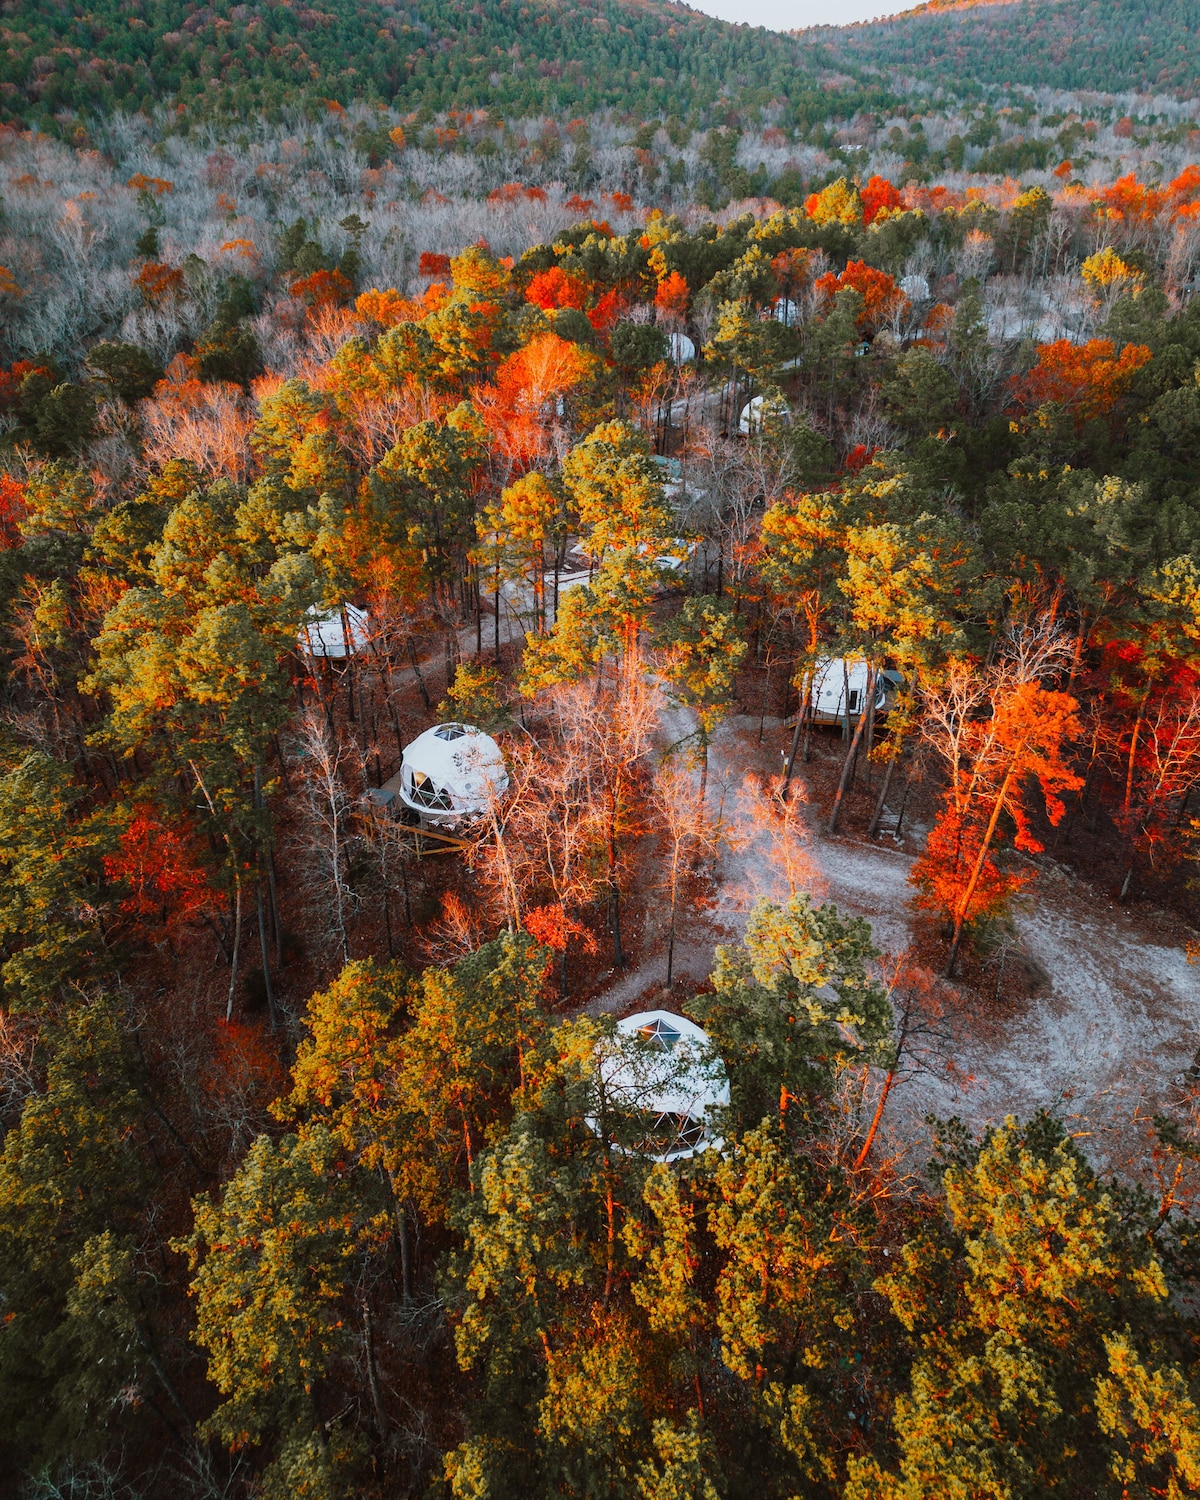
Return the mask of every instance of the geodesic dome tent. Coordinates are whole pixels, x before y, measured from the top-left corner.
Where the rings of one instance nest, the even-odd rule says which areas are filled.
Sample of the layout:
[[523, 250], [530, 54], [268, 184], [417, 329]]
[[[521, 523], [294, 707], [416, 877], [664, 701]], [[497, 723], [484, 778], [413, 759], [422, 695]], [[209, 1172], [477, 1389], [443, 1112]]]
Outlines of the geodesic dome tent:
[[[618, 1132], [628, 1144], [614, 1144], [614, 1149], [645, 1154], [660, 1162], [673, 1162], [707, 1149], [719, 1149], [725, 1144], [719, 1133], [718, 1114], [731, 1100], [725, 1067], [703, 1030], [685, 1017], [659, 1010], [636, 1014], [618, 1022], [614, 1036], [605, 1040], [598, 1049], [596, 1082], [607, 1110], [618, 1123]], [[588, 1123], [597, 1133], [601, 1130], [600, 1116], [593, 1116]]]
[[668, 335], [668, 345], [670, 357], [674, 364], [679, 365], [692, 361], [696, 358], [696, 347], [694, 341], [685, 334], [674, 332]]
[[778, 394], [761, 394], [753, 397], [743, 408], [738, 422], [738, 433], [744, 436], [755, 435], [774, 428], [790, 425], [791, 413], [786, 401]]
[[473, 726], [450, 721], [428, 729], [404, 748], [397, 792], [402, 803], [420, 816], [422, 823], [434, 826], [451, 826], [485, 813], [492, 798], [501, 795], [509, 784], [502, 753], [495, 740]]
[[365, 649], [369, 643], [369, 618], [366, 612], [347, 602], [339, 608], [328, 609], [312, 606], [305, 612], [298, 638], [298, 648], [309, 656], [342, 659]]

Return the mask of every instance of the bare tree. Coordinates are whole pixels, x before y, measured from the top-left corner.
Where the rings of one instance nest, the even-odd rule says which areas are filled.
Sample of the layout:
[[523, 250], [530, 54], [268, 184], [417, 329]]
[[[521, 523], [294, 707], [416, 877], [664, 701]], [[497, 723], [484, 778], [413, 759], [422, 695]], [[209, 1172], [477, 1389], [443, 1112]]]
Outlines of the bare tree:
[[352, 828], [351, 799], [346, 783], [348, 775], [359, 785], [362, 778], [361, 752], [356, 745], [341, 743], [323, 712], [310, 706], [299, 719], [296, 730], [296, 747], [299, 753], [299, 767], [305, 792], [305, 816], [300, 846], [305, 860], [310, 862], [330, 902], [325, 909], [330, 929], [339, 941], [343, 960], [349, 960], [348, 918], [358, 902], [347, 873], [351, 848], [357, 837]]

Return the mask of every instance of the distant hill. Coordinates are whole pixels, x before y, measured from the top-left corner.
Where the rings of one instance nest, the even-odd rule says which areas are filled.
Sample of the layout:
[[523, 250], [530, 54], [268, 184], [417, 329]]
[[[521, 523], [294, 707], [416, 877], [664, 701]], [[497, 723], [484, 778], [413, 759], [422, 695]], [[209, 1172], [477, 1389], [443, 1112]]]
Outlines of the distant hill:
[[888, 21], [786, 35], [718, 21], [670, 0], [317, 0], [218, 0], [203, 6], [168, 0], [0, 0], [0, 120], [40, 123], [119, 108], [182, 103], [191, 119], [324, 106], [325, 101], [377, 100], [409, 113], [488, 108], [508, 116], [573, 115], [611, 107], [636, 117], [714, 125], [773, 100], [787, 100], [800, 125], [896, 104], [895, 80], [916, 75], [965, 95], [987, 84], [1200, 93], [1200, 0], [1019, 0], [989, 4], [941, 0]]
[[931, 4], [890, 20], [843, 28], [822, 28], [801, 33], [804, 39], [823, 42], [844, 66], [891, 68], [944, 84], [960, 93], [974, 84], [1018, 85], [1078, 90], [1200, 93], [1200, 0], [1012, 0], [1008, 3], [966, 3], [962, 0], [932, 0]]
[[492, 107], [513, 115], [616, 107], [647, 116], [686, 118], [693, 109], [800, 95], [814, 83], [813, 48], [789, 36], [727, 24], [665, 0], [422, 0], [391, 5], [372, 0], [261, 0], [193, 6], [177, 0], [91, 0], [79, 6], [60, 0], [0, 0], [0, 111], [11, 120], [177, 99], [203, 113], [277, 109], [307, 100], [377, 99], [405, 110]]

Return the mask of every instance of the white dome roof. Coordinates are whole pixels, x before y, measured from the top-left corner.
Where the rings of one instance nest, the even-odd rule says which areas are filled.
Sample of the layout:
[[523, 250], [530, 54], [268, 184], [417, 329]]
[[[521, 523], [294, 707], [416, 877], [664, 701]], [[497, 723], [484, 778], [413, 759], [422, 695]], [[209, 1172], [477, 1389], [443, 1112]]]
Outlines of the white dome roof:
[[673, 362], [678, 365], [694, 360], [696, 356], [696, 347], [693, 341], [689, 336], [674, 331], [668, 337], [670, 356]]
[[451, 822], [486, 812], [491, 797], [502, 793], [509, 784], [502, 753], [496, 741], [473, 726], [453, 722], [432, 726], [408, 745], [403, 752], [400, 779], [400, 799], [428, 820]]
[[[704, 1031], [686, 1018], [660, 1009], [634, 1015], [617, 1022], [615, 1037], [600, 1046], [597, 1058], [597, 1083], [609, 1107], [628, 1120], [637, 1118], [644, 1122], [645, 1136], [633, 1149], [664, 1162], [679, 1160], [706, 1149], [720, 1149], [723, 1144], [713, 1113], [729, 1105], [730, 1093], [726, 1071]], [[601, 1127], [595, 1116], [588, 1122], [595, 1131]]]
[[761, 394], [753, 397], [743, 408], [740, 416], [738, 430], [741, 435], [759, 434], [766, 429], [767, 424], [782, 425], [790, 423], [790, 410], [785, 400], [779, 394]]
[[[339, 659], [365, 648], [369, 641], [369, 618], [366, 612], [347, 602], [339, 608], [324, 610], [314, 605], [306, 611], [298, 638], [299, 649], [312, 656]], [[349, 627], [350, 643], [347, 651], [346, 622]]]

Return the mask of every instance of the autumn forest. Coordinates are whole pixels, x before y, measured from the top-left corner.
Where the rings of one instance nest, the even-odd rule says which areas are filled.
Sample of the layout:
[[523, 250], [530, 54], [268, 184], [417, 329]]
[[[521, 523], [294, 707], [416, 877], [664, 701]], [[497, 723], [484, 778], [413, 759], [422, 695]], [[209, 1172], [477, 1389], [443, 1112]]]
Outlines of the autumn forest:
[[[657, 76], [626, 100], [516, 98], [462, 109], [382, 97], [220, 100], [109, 97], [60, 53], [23, 64], [0, 155], [0, 1490], [34, 1500], [450, 1497], [501, 1500], [950, 1500], [1183, 1496], [1200, 1490], [1200, 163], [1194, 99], [981, 84], [973, 98], [885, 73], [815, 72], [806, 92], [702, 90], [660, 108]], [[768, 35], [693, 19], [742, 68], [786, 69]]]

